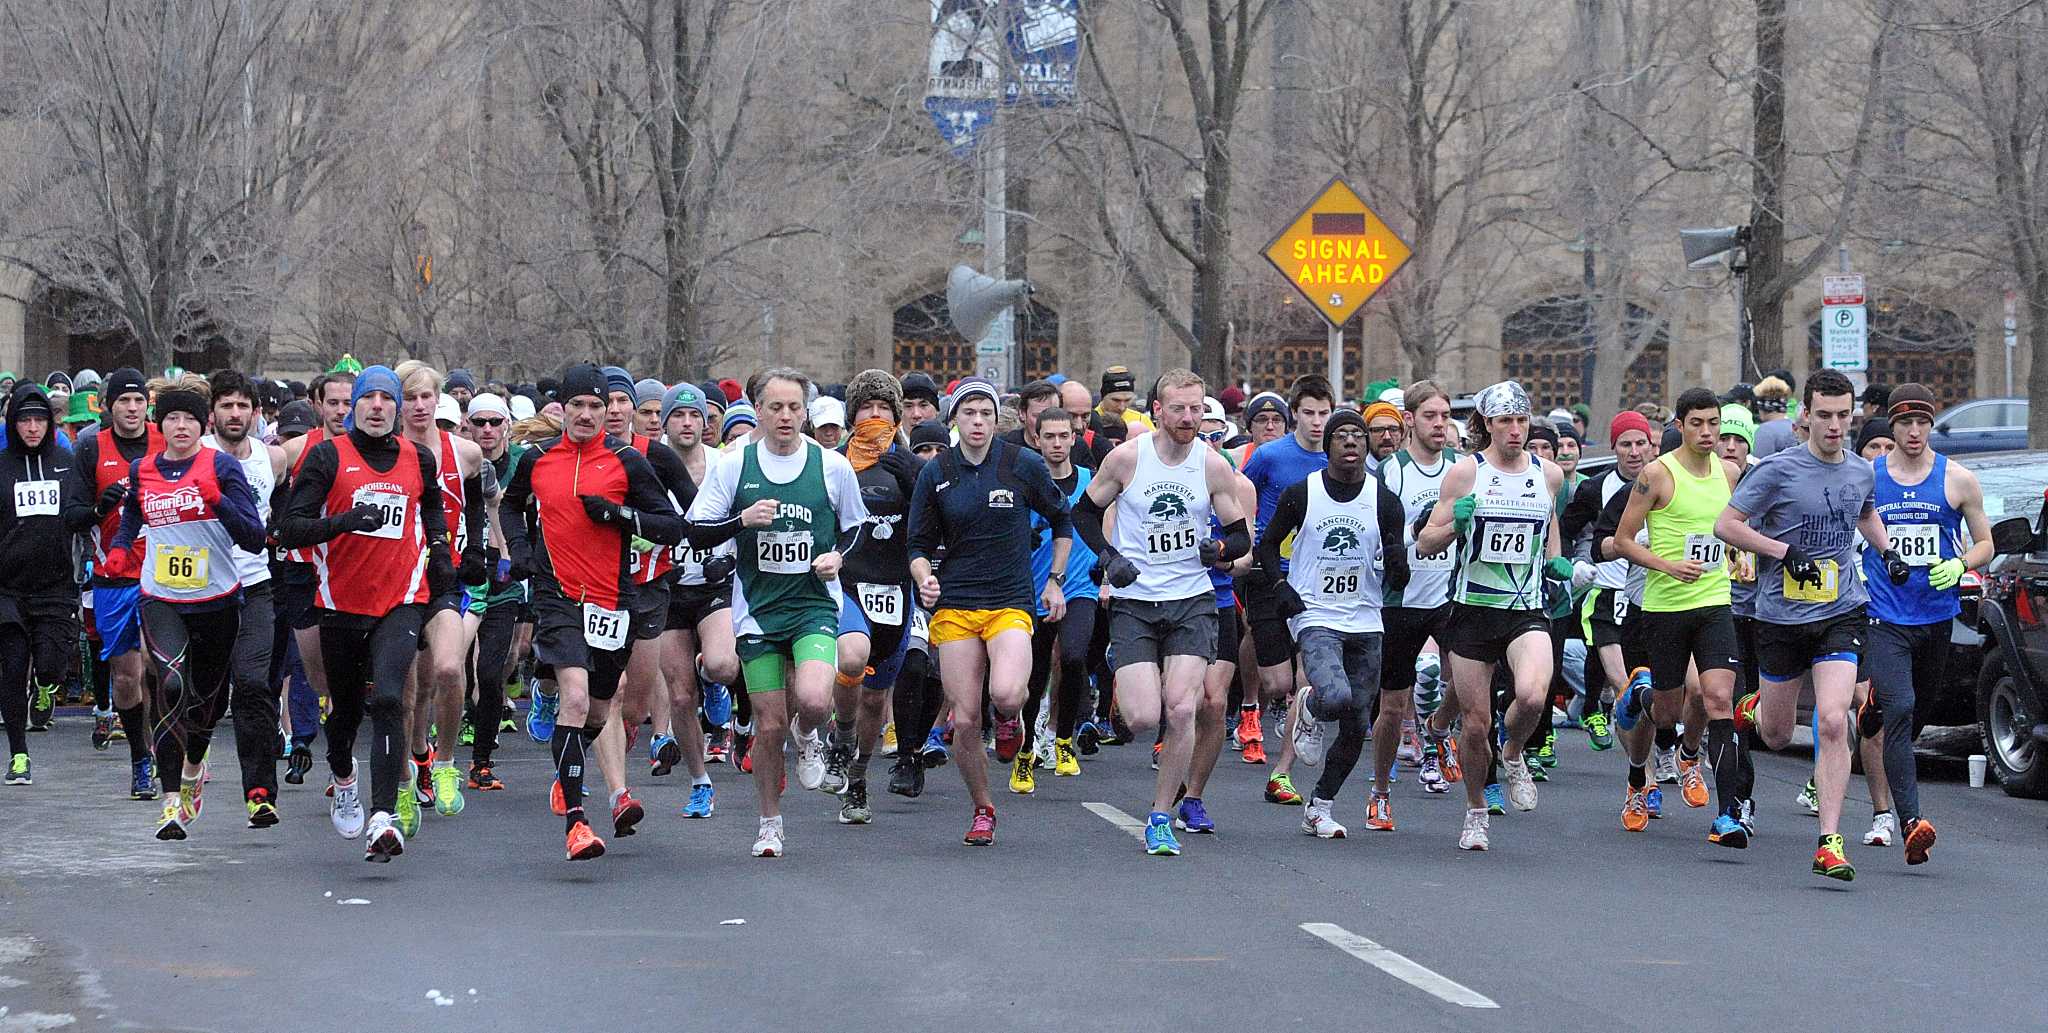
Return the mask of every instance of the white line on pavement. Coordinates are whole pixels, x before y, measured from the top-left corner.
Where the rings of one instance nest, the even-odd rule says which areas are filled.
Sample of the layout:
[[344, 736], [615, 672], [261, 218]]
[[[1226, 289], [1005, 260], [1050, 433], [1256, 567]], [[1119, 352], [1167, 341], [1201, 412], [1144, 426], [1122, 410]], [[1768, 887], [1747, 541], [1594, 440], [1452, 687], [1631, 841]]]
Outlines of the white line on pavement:
[[1379, 969], [1446, 1002], [1469, 1008], [1496, 1009], [1500, 1006], [1491, 999], [1424, 966], [1376, 942], [1331, 923], [1311, 922], [1299, 924], [1302, 930]]
[[1106, 821], [1130, 834], [1141, 842], [1145, 839], [1146, 824], [1111, 804], [1099, 802], [1083, 802], [1084, 807]]

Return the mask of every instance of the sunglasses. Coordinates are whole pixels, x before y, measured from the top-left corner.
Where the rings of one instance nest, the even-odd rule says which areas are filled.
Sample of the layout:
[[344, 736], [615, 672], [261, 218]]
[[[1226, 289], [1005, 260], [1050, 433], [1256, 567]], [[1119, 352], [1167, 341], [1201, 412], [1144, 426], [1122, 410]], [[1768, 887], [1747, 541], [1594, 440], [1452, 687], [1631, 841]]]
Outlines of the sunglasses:
[[469, 421], [472, 426], [482, 428], [493, 428], [502, 426], [507, 422], [502, 418], [476, 418]]

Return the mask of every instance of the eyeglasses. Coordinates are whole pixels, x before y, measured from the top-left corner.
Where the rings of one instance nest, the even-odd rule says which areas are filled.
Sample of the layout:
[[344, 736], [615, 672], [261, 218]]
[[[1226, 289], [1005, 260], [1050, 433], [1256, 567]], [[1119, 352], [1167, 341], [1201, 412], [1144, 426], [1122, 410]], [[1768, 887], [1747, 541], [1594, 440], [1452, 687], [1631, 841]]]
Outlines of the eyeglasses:
[[493, 428], [502, 426], [507, 422], [502, 418], [473, 418], [469, 421], [473, 427], [484, 428]]
[[1390, 427], [1375, 427], [1369, 428], [1369, 433], [1376, 434], [1386, 434], [1390, 435], [1399, 434], [1405, 429], [1401, 426], [1398, 425]]

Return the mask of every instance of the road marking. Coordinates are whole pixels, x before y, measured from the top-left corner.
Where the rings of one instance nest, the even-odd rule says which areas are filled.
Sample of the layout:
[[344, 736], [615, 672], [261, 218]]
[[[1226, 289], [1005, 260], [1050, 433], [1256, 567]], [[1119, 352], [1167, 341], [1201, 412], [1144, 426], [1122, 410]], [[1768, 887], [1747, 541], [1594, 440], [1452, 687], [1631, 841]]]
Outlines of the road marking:
[[1083, 802], [1084, 807], [1111, 824], [1125, 831], [1141, 842], [1145, 839], [1146, 824], [1113, 805], [1100, 802]]
[[1496, 1009], [1500, 1006], [1492, 1000], [1378, 943], [1331, 923], [1312, 922], [1300, 924], [1300, 928], [1360, 960], [1449, 1003], [1468, 1008]]

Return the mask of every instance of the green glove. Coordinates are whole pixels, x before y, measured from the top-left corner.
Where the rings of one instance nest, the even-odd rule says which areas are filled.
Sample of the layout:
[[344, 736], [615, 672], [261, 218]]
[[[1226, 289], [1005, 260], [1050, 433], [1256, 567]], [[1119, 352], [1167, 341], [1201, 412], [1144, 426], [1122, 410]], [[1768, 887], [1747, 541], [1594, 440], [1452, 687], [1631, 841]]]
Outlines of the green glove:
[[657, 547], [654, 543], [636, 535], [630, 537], [630, 544], [633, 551], [641, 553], [648, 553], [654, 551]]
[[1468, 495], [1455, 501], [1453, 507], [1453, 521], [1455, 531], [1461, 536], [1466, 534], [1472, 521], [1476, 506], [1476, 496]]
[[1959, 581], [1966, 568], [1962, 560], [1957, 558], [1951, 558], [1932, 565], [1928, 570], [1928, 579], [1930, 586], [1937, 590], [1947, 590], [1954, 587]]
[[1562, 556], [1550, 558], [1545, 565], [1545, 570], [1551, 577], [1569, 582], [1574, 572], [1572, 561]]

